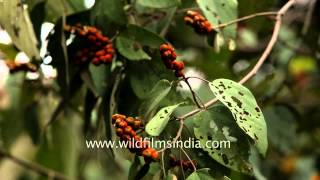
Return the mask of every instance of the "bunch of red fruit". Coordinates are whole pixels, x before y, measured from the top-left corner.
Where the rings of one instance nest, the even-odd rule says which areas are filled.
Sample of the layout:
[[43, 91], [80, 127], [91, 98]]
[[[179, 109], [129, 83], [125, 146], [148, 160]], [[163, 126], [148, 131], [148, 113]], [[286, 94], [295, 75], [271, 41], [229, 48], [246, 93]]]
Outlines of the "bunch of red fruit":
[[7, 61], [5, 62], [10, 71], [10, 73], [14, 73], [22, 71], [29, 72], [35, 72], [37, 71], [37, 67], [34, 64], [30, 63], [19, 63], [12, 61]]
[[189, 10], [184, 18], [184, 20], [186, 24], [192, 26], [196, 33], [205, 35], [211, 33], [213, 29], [209, 21], [203, 16], [198, 12]]
[[142, 123], [141, 120], [133, 118], [134, 117], [126, 117], [125, 115], [119, 114], [114, 114], [112, 117], [112, 123], [116, 128], [116, 133], [119, 138], [123, 141], [128, 141], [129, 143], [129, 149], [131, 152], [144, 157], [146, 163], [149, 163], [153, 161], [157, 161], [159, 159], [159, 155], [157, 151], [155, 149], [148, 147], [148, 142], [143, 140], [141, 136], [137, 135], [136, 130], [140, 129], [142, 127]]
[[85, 42], [85, 46], [79, 51], [76, 53], [75, 58], [75, 63], [78, 64], [82, 64], [88, 61], [90, 61], [95, 65], [105, 64], [109, 64], [112, 62], [115, 52], [112, 42], [110, 41], [108, 37], [104, 36], [101, 31], [94, 27], [90, 26], [84, 26], [77, 24], [79, 25], [73, 26], [68, 26], [70, 25], [65, 26], [65, 32], [73, 34], [78, 38], [83, 40]]
[[177, 56], [175, 51], [173, 47], [171, 45], [167, 44], [162, 44], [160, 47], [160, 52], [161, 58], [167, 69], [170, 69], [175, 71], [175, 76], [178, 77], [184, 77], [183, 68], [184, 70], [184, 63], [181, 61], [176, 61]]
[[173, 167], [173, 168], [178, 166], [179, 167], [183, 166], [181, 167], [185, 170], [193, 169], [193, 165], [197, 166], [197, 162], [195, 160], [189, 161], [191, 160], [177, 160], [174, 156], [170, 156], [169, 158], [170, 166]]

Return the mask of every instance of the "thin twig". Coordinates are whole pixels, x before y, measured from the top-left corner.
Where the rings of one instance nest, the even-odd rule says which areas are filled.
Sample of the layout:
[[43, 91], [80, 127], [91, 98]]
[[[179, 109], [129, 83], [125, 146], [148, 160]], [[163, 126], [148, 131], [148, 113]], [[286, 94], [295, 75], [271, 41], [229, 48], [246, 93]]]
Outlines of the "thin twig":
[[193, 167], [194, 171], [196, 171], [197, 170], [195, 165], [190, 157], [187, 153], [183, 148], [179, 148], [184, 152], [185, 156], [186, 156]]
[[[255, 75], [267, 58], [270, 54], [277, 41], [282, 23], [282, 18], [283, 16], [289, 9], [291, 7], [295, 4], [296, 0], [289, 0], [276, 14], [276, 20], [272, 36], [266, 48], [254, 67], [247, 74], [247, 75], [242, 78], [239, 82], [240, 84], [244, 84], [246, 82]], [[180, 136], [183, 129], [183, 121], [188, 118], [192, 116], [209, 108], [219, 100], [215, 98], [205, 103], [204, 108], [198, 108], [191, 111], [177, 118], [180, 122], [180, 127], [178, 131], [176, 136], [172, 142], [174, 142], [175, 143]], [[228, 25], [244, 20], [249, 19], [253, 17], [260, 16], [268, 14], [274, 14], [274, 12], [265, 12], [263, 13], [258, 13], [244, 17], [228, 23], [226, 24]], [[162, 148], [159, 152], [166, 150], [166, 148]], [[201, 79], [203, 78], [199, 78], [197, 79]]]
[[195, 92], [192, 88], [190, 84], [186, 78], [184, 76], [183, 78], [184, 82], [186, 83], [189, 88], [190, 91], [192, 95], [194, 103], [196, 104], [198, 108], [203, 108], [204, 106], [204, 105], [199, 98], [201, 105], [199, 103], [197, 99], [197, 96]]
[[186, 77], [186, 79], [198, 79], [207, 83], [210, 83], [210, 81], [201, 77], [197, 77], [189, 76], [191, 77]]
[[[261, 56], [258, 60], [256, 64], [250, 72], [239, 81], [240, 84], [244, 84], [246, 82], [255, 75], [267, 58], [270, 54], [273, 48], [277, 41], [282, 23], [282, 18], [283, 16], [289, 9], [291, 7], [295, 4], [296, 0], [289, 0], [277, 13], [276, 20], [272, 36], [266, 48]], [[199, 109], [199, 108], [191, 111], [180, 117], [178, 118], [185, 120], [185, 119], [194, 115], [204, 110], [205, 109]], [[215, 98], [205, 103], [206, 110], [207, 109], [217, 102], [218, 100], [219, 99]]]
[[250, 19], [261, 16], [269, 16], [273, 15], [275, 16], [279, 13], [277, 12], [259, 12], [261, 13], [257, 13], [245, 16], [231, 21], [221, 24], [211, 27], [214, 29], [225, 28], [223, 27], [229, 26], [233, 24], [237, 24], [236, 23]]
[[305, 17], [304, 23], [305, 22], [303, 27], [302, 30], [302, 34], [305, 35], [308, 31], [311, 23], [312, 17], [316, 4], [316, 1], [318, 0], [310, 0], [308, 7], [308, 11]]
[[0, 149], [0, 156], [4, 158], [6, 158], [23, 167], [37, 173], [42, 176], [49, 178], [47, 179], [60, 180], [66, 180], [71, 179], [64, 175], [51, 169], [49, 169], [45, 167], [38, 164], [31, 163], [20, 159], [6, 152], [2, 149]]
[[[184, 125], [184, 121], [181, 119], [179, 119], [180, 125], [176, 135], [172, 141], [171, 142], [172, 145], [175, 144], [180, 137], [181, 136]], [[157, 152], [161, 153], [159, 152], [164, 152], [167, 148], [168, 147], [165, 147], [163, 148]]]

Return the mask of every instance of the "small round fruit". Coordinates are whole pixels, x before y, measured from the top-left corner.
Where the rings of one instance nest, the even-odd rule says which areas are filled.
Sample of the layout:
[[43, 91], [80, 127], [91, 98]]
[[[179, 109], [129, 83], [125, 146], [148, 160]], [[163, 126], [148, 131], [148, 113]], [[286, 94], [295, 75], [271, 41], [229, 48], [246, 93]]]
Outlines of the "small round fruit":
[[174, 70], [179, 71], [183, 70], [184, 68], [184, 63], [181, 61], [174, 61], [173, 63], [172, 61], [172, 66]]
[[131, 126], [126, 126], [124, 130], [124, 133], [130, 135], [131, 135], [131, 131], [133, 130]]
[[121, 128], [117, 128], [116, 131], [116, 135], [120, 137], [123, 135], [123, 130]]
[[153, 161], [157, 161], [159, 158], [159, 154], [155, 149], [151, 154], [151, 159], [152, 157]]
[[129, 125], [133, 125], [135, 120], [133, 117], [128, 117], [127, 119], [126, 117], [126, 121]]

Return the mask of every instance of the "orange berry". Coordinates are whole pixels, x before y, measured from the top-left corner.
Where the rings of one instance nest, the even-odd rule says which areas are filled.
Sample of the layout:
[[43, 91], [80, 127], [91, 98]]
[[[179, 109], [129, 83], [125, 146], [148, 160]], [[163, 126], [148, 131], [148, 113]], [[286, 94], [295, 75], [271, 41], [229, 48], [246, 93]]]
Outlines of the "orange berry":
[[192, 17], [193, 17], [199, 14], [198, 12], [190, 10], [187, 11], [187, 16]]
[[168, 44], [162, 44], [160, 47], [160, 51], [167, 51], [168, 50], [173, 48]]
[[116, 135], [120, 137], [123, 135], [123, 130], [121, 128], [117, 128], [116, 131]]
[[151, 154], [151, 156], [152, 160], [157, 161], [159, 159], [159, 155], [157, 151], [153, 149], [154, 150]]
[[92, 60], [92, 64], [96, 65], [97, 66], [101, 64], [101, 61], [97, 58], [93, 58]]
[[141, 127], [142, 123], [140, 120], [135, 120], [133, 123], [133, 128], [135, 129], [139, 129]]
[[[132, 130], [133, 130], [131, 126], [126, 126], [124, 130], [124, 133], [128, 134], [129, 135], [130, 135]], [[126, 121], [125, 123], [127, 124]]]
[[116, 114], [112, 115], [112, 120], [120, 119], [124, 119], [127, 117], [125, 115], [119, 114]]
[[[123, 129], [127, 127], [128, 125], [126, 124], [128, 123], [122, 120], [118, 125], [117, 127], [123, 128]], [[116, 123], [116, 125], [117, 125], [117, 124]]]
[[150, 158], [152, 154], [152, 152], [153, 152], [151, 148], [146, 148], [148, 149], [143, 150], [142, 155], [145, 157]]
[[176, 61], [172, 62], [172, 68], [177, 71], [180, 71], [184, 69], [184, 63], [181, 61]]
[[187, 16], [185, 17], [184, 18], [184, 22], [188, 25], [192, 25], [194, 22], [192, 18]]
[[133, 117], [128, 117], [127, 119], [126, 117], [126, 121], [129, 125], [133, 125], [135, 120]]

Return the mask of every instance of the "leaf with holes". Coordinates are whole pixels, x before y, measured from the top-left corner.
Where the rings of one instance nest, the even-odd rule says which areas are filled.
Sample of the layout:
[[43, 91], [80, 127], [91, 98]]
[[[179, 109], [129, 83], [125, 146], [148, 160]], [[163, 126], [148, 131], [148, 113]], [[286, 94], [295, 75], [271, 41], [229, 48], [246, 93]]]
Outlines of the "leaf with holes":
[[181, 3], [180, 2], [179, 0], [138, 0], [137, 3], [143, 6], [153, 8], [167, 8], [177, 6]]
[[[236, 171], [242, 172], [250, 175], [252, 169], [249, 160], [249, 156], [250, 146], [249, 142], [246, 137], [233, 119], [232, 115], [229, 110], [224, 105], [218, 105], [213, 107], [209, 110], [201, 113], [193, 118], [194, 128], [194, 133], [196, 138], [199, 139], [204, 151], [207, 151], [209, 156], [221, 164]], [[209, 141], [210, 147], [206, 146]]]
[[181, 103], [174, 105], [165, 107], [160, 110], [147, 124], [146, 127], [146, 131], [149, 135], [154, 136], [159, 136], [161, 133], [165, 128], [167, 124], [170, 119], [170, 117], [173, 112], [178, 106], [182, 104], [183, 103]]
[[128, 38], [119, 36], [116, 41], [116, 45], [120, 53], [125, 57], [130, 60], [151, 60], [151, 58], [148, 54], [144, 52], [140, 44]]
[[[219, 25], [220, 24], [229, 22], [233, 20], [237, 19], [237, 12], [238, 4], [237, 0], [227, 0], [229, 1], [223, 0], [197, 0], [197, 2], [200, 8], [203, 12], [205, 16], [213, 26]], [[228, 45], [234, 43], [233, 40], [236, 36], [236, 30], [237, 26], [238, 25], [234, 24], [226, 27], [222, 29], [223, 36], [225, 40], [225, 41]], [[219, 29], [216, 30], [220, 31]]]
[[268, 146], [267, 135], [267, 129], [263, 114], [260, 109], [255, 99], [250, 90], [238, 83], [231, 80], [225, 79], [217, 79], [210, 83], [209, 82], [209, 87], [214, 94], [223, 104], [227, 106], [232, 113], [239, 127], [248, 135], [253, 139], [257, 148], [261, 154], [265, 155]]

